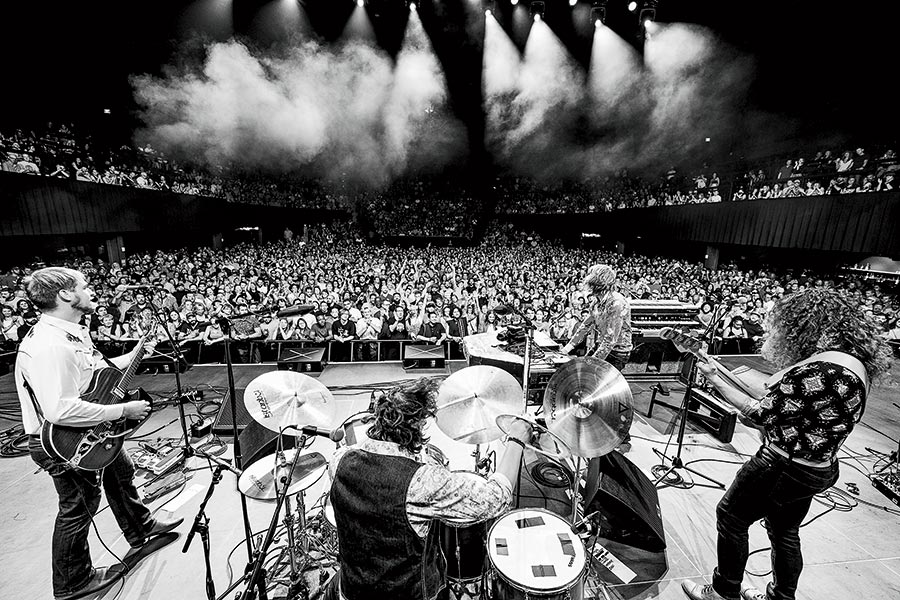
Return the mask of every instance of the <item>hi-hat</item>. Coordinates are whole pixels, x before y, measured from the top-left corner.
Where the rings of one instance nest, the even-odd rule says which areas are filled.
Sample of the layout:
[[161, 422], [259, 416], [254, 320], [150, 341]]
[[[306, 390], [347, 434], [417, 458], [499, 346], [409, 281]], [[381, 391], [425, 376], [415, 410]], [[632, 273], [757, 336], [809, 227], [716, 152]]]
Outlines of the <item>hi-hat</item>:
[[264, 457], [243, 470], [238, 480], [238, 488], [241, 493], [250, 498], [262, 500], [276, 500], [289, 472], [291, 474], [290, 482], [287, 492], [288, 496], [306, 489], [314, 484], [320, 479], [327, 469], [327, 462], [323, 455], [317, 452], [309, 452], [303, 453], [298, 457], [292, 473], [291, 472], [291, 462], [294, 458], [297, 449], [284, 450], [284, 461], [280, 459], [276, 453]]
[[629, 431], [633, 416], [633, 397], [629, 386], [623, 375], [606, 361], [591, 357], [581, 357], [573, 360], [560, 367], [549, 380], [544, 395], [543, 410], [548, 429], [566, 443], [575, 456], [592, 458], [605, 455], [623, 442]]
[[437, 427], [453, 440], [469, 444], [480, 444], [500, 439], [504, 432], [497, 426], [496, 419], [499, 414], [520, 414], [524, 412], [525, 404], [522, 387], [513, 375], [497, 367], [482, 365], [477, 365], [464, 368], [448, 376], [439, 386], [435, 420]]
[[316, 426], [329, 429], [333, 424], [336, 408], [333, 396], [326, 386], [310, 376], [292, 371], [280, 370], [262, 374], [251, 381], [246, 387], [243, 397], [244, 404], [251, 418], [268, 429], [278, 432], [290, 427]]

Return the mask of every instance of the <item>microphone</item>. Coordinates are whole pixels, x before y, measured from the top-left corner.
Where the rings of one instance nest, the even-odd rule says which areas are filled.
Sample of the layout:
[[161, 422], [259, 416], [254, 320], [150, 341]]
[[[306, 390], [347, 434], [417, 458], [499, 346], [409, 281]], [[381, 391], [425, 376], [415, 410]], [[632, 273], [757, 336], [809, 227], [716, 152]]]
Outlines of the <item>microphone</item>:
[[153, 290], [157, 288], [157, 286], [149, 285], [119, 285], [114, 288], [118, 291], [148, 290]]
[[317, 426], [305, 426], [301, 428], [301, 433], [305, 435], [325, 437], [336, 443], [341, 441], [344, 437], [345, 434], [343, 429], [330, 430], [316, 427]]
[[277, 311], [276, 316], [278, 318], [287, 318], [300, 315], [301, 316], [313, 311], [316, 308], [312, 305], [305, 304], [307, 305], [294, 305]]

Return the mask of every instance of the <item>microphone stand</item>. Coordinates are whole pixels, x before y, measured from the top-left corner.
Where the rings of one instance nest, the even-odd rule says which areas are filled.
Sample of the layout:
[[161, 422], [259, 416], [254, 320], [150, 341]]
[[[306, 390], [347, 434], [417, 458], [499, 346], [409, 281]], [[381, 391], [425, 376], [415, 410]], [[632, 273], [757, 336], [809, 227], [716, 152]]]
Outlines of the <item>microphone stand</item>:
[[[725, 489], [724, 484], [685, 465], [681, 457], [688, 414], [693, 385], [697, 375], [697, 359], [692, 353], [687, 360], [692, 360], [682, 404], [679, 413], [680, 422], [677, 437], [677, 450], [675, 456], [670, 457], [653, 447], [653, 452], [658, 455], [663, 462], [655, 467], [653, 471], [665, 469], [654, 482], [654, 488], [662, 482], [676, 469], [683, 469], [713, 484], [695, 483], [697, 486]], [[714, 329], [719, 320], [723, 315], [719, 315], [719, 305], [713, 312], [713, 316], [701, 339], [711, 340], [710, 334]], [[666, 467], [666, 461], [671, 461], [671, 466]]]
[[201, 504], [197, 515], [183, 547], [181, 552], [186, 553], [189, 548], [195, 533], [199, 533], [202, 539], [206, 571], [206, 588], [208, 600], [215, 600], [216, 597], [214, 581], [212, 576], [210, 560], [209, 526], [208, 528], [209, 519], [205, 512], [205, 507], [211, 496], [214, 490], [215, 485], [221, 480], [223, 467], [218, 465], [213, 472], [211, 481], [205, 497]]

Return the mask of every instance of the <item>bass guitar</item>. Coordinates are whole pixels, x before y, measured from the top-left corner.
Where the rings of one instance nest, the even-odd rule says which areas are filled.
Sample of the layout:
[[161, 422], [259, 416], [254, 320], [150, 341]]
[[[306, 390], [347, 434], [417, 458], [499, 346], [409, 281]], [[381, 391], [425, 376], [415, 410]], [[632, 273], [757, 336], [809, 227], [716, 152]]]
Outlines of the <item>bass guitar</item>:
[[679, 331], [671, 327], [662, 327], [659, 333], [661, 338], [672, 341], [680, 351], [685, 351], [694, 354], [698, 359], [715, 367], [722, 378], [731, 385], [752, 398], [756, 399], [760, 398], [760, 391], [752, 388], [745, 382], [735, 375], [726, 367], [703, 350], [703, 341], [698, 338]]
[[[45, 420], [39, 437], [44, 451], [74, 468], [96, 471], [102, 469], [113, 461], [123, 446], [124, 438], [140, 426], [145, 419], [129, 419], [124, 417], [114, 421], [107, 421], [94, 426], [80, 427], [53, 424]], [[149, 400], [149, 395], [141, 390], [130, 392], [128, 388], [142, 358], [149, 335], [139, 338], [133, 357], [125, 370], [110, 366], [95, 371], [89, 387], [81, 396], [80, 400], [105, 405], [109, 405], [127, 402], [140, 394], [140, 399]]]

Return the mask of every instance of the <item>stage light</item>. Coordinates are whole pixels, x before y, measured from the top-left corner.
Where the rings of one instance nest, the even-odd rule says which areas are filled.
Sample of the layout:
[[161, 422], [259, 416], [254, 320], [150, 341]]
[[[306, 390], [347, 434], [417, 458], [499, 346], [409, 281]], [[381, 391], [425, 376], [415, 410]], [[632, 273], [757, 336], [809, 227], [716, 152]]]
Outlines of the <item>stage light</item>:
[[573, 7], [577, 4], [578, 0], [569, 0], [569, 5]]
[[519, 0], [511, 0], [511, 4], [514, 6], [516, 6], [518, 4]]
[[535, 1], [530, 4], [529, 9], [530, 13], [533, 17], [535, 21], [539, 21], [543, 18], [545, 10], [545, 3], [542, 1]]
[[633, 1], [628, 4], [628, 9], [629, 11], [634, 12], [637, 8], [637, 2]]
[[607, 14], [607, 0], [594, 0], [591, 11], [591, 20], [598, 28], [600, 24], [606, 24]]
[[639, 14], [639, 23], [646, 29], [649, 22], [655, 21], [656, 15], [656, 9], [658, 4], [658, 0], [644, 0], [642, 9]]
[[356, 2], [357, 6], [361, 8], [362, 7], [364, 6], [364, 0], [356, 0]]
[[490, 16], [494, 12], [495, 8], [495, 0], [484, 0], [485, 14], [486, 16]]
[[414, 2], [408, 2], [408, 7], [410, 11], [416, 11], [417, 9], [416, 3]]

